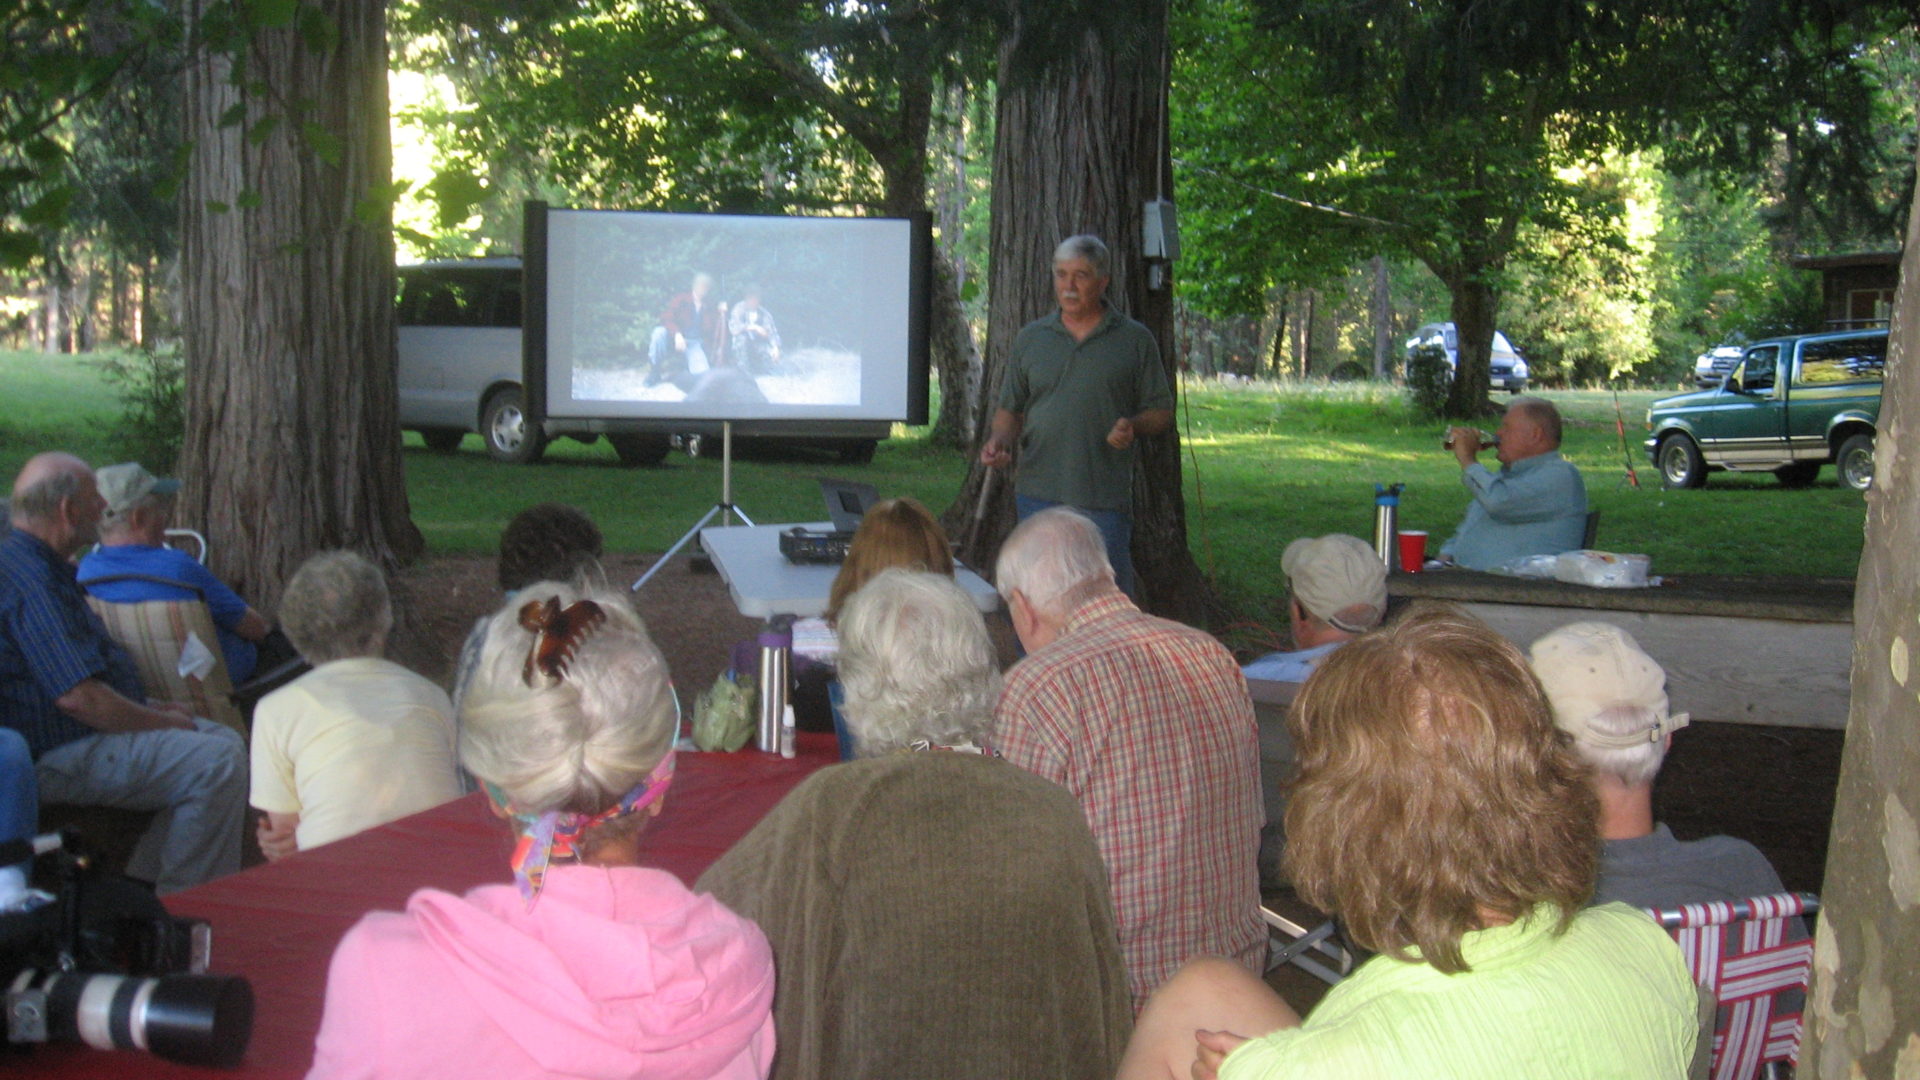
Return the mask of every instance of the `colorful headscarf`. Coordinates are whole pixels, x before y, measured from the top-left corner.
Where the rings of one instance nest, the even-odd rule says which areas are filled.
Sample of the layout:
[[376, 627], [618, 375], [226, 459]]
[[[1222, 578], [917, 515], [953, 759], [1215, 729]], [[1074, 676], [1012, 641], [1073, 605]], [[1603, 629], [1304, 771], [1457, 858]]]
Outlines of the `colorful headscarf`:
[[520, 813], [513, 811], [503, 792], [490, 783], [486, 786], [493, 799], [510, 813], [519, 834], [510, 862], [518, 888], [530, 907], [536, 899], [548, 867], [552, 862], [578, 858], [577, 844], [588, 830], [607, 821], [637, 812], [658, 801], [670, 786], [675, 767], [675, 752], [671, 748], [645, 779], [624, 795], [613, 806], [594, 814], [554, 810], [539, 814]]

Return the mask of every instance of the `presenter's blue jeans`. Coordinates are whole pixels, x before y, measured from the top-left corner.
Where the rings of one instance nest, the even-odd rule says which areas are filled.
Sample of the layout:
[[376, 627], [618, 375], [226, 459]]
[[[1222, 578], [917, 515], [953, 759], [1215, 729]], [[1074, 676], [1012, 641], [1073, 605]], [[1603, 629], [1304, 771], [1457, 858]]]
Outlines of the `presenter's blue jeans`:
[[1091, 520], [1099, 530], [1106, 548], [1106, 554], [1113, 568], [1116, 584], [1129, 598], [1136, 599], [1133, 561], [1131, 557], [1131, 516], [1121, 511], [1087, 509], [1057, 502], [1016, 494], [1015, 502], [1017, 519], [1022, 522], [1041, 511], [1057, 506], [1065, 505]]
[[[12, 728], [0, 728], [0, 840], [29, 839], [36, 830], [38, 801], [35, 766], [24, 738]], [[23, 873], [30, 871], [30, 862], [20, 865]]]

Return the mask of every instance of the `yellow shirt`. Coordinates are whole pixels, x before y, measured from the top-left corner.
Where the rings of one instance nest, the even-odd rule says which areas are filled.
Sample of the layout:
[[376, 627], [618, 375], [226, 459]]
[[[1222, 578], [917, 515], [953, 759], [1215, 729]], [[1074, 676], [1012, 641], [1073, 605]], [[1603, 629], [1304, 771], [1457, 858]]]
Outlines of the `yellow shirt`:
[[459, 797], [451, 703], [440, 687], [399, 665], [377, 658], [355, 658], [327, 663], [260, 700], [255, 712], [252, 737], [251, 804], [267, 812], [300, 814], [296, 837], [299, 848], [310, 849]]
[[1699, 1034], [1694, 987], [1672, 938], [1641, 911], [1614, 902], [1581, 911], [1564, 934], [1554, 935], [1557, 911], [1545, 904], [1517, 923], [1466, 934], [1461, 945], [1470, 971], [1448, 976], [1427, 965], [1378, 955], [1333, 989], [1300, 1027], [1271, 1033], [1234, 1049], [1219, 1070], [1220, 1080], [1276, 1080], [1317, 1077], [1351, 1080], [1512, 1080], [1678, 1080], [1685, 1076]]

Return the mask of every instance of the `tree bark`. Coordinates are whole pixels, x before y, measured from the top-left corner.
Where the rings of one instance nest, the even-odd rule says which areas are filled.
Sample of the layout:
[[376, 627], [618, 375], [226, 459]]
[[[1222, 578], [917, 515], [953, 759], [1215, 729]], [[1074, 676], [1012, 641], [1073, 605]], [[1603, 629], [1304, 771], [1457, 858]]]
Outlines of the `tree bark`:
[[1372, 277], [1373, 293], [1372, 313], [1374, 336], [1373, 375], [1376, 380], [1385, 380], [1390, 364], [1393, 313], [1388, 270], [1384, 256], [1375, 255], [1372, 260]]
[[[292, 571], [315, 550], [352, 547], [390, 569], [418, 555], [424, 542], [409, 518], [400, 447], [395, 384], [394, 257], [386, 190], [390, 180], [385, 5], [374, 0], [317, 0], [338, 34], [325, 50], [312, 49], [292, 30], [257, 31], [247, 54], [247, 79], [271, 91], [258, 96], [232, 84], [229, 62], [217, 54], [194, 61], [185, 74], [186, 128], [196, 147], [183, 187], [182, 321], [187, 369], [187, 431], [182, 456], [181, 520], [209, 532], [214, 570], [257, 606], [273, 606]], [[219, 120], [235, 104], [245, 105], [245, 122], [223, 128]], [[244, 136], [270, 114], [281, 118], [262, 139]], [[196, 20], [214, 0], [194, 0], [188, 9]]]
[[[1014, 520], [1011, 477], [996, 477], [984, 505], [979, 498], [991, 472], [977, 464], [977, 449], [987, 433], [1013, 338], [1022, 325], [1054, 309], [1050, 278], [1052, 252], [1060, 240], [1077, 233], [1095, 233], [1108, 242], [1114, 262], [1108, 301], [1146, 325], [1161, 345], [1163, 364], [1177, 393], [1178, 358], [1172, 333], [1172, 289], [1150, 289], [1141, 249], [1141, 208], [1146, 200], [1171, 189], [1170, 165], [1160, 134], [1166, 106], [1166, 4], [1147, 3], [1125, 53], [1099, 47], [1091, 32], [1055, 75], [1025, 79], [1008, 68], [1014, 41], [1003, 42], [994, 156], [989, 276], [989, 323], [982, 403], [972, 431], [976, 458], [959, 495], [945, 515], [950, 531], [962, 540], [962, 557], [972, 566], [989, 570]], [[1133, 551], [1142, 606], [1151, 611], [1194, 624], [1204, 621], [1210, 593], [1187, 548], [1178, 431], [1140, 440], [1133, 496]]]
[[1488, 280], [1489, 267], [1477, 266], [1434, 268], [1450, 291], [1450, 313], [1456, 329], [1457, 361], [1446, 407], [1447, 416], [1465, 419], [1481, 417], [1495, 410], [1489, 400], [1491, 344], [1497, 318], [1498, 296]]
[[1861, 1076], [1906, 1078], [1920, 1074], [1920, 994], [1915, 994], [1915, 973], [1920, 971], [1920, 733], [1920, 566], [1911, 553], [1920, 536], [1920, 368], [1920, 215], [1910, 215], [1895, 309], [1867, 516], [1865, 545], [1856, 587], [1851, 706], [1832, 829], [1800, 1064], [1801, 1075], [1824, 1080]]

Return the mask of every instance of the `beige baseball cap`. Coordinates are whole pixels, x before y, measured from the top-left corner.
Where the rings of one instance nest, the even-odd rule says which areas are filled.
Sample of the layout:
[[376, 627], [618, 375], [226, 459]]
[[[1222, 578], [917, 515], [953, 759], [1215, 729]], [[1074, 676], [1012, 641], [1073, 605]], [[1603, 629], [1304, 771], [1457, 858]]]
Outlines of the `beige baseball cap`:
[[139, 464], [129, 462], [103, 467], [95, 471], [95, 477], [98, 491], [107, 505], [106, 514], [113, 516], [124, 514], [148, 494], [172, 495], [180, 489], [182, 482], [174, 478], [157, 478]]
[[[1556, 724], [1579, 743], [1598, 749], [1627, 749], [1660, 741], [1690, 722], [1687, 714], [1670, 715], [1664, 671], [1622, 628], [1604, 622], [1577, 622], [1558, 628], [1532, 643], [1529, 660], [1551, 703]], [[1593, 720], [1607, 710], [1618, 707], [1642, 710], [1651, 718], [1645, 726], [1629, 732], [1596, 729]]]
[[[1296, 539], [1284, 550], [1281, 561], [1291, 591], [1308, 613], [1350, 633], [1362, 633], [1378, 624], [1385, 614], [1387, 602], [1386, 567], [1370, 544], [1347, 534], [1330, 534], [1321, 537]], [[1371, 607], [1371, 616], [1360, 620], [1335, 618], [1341, 611], [1358, 606]]]

